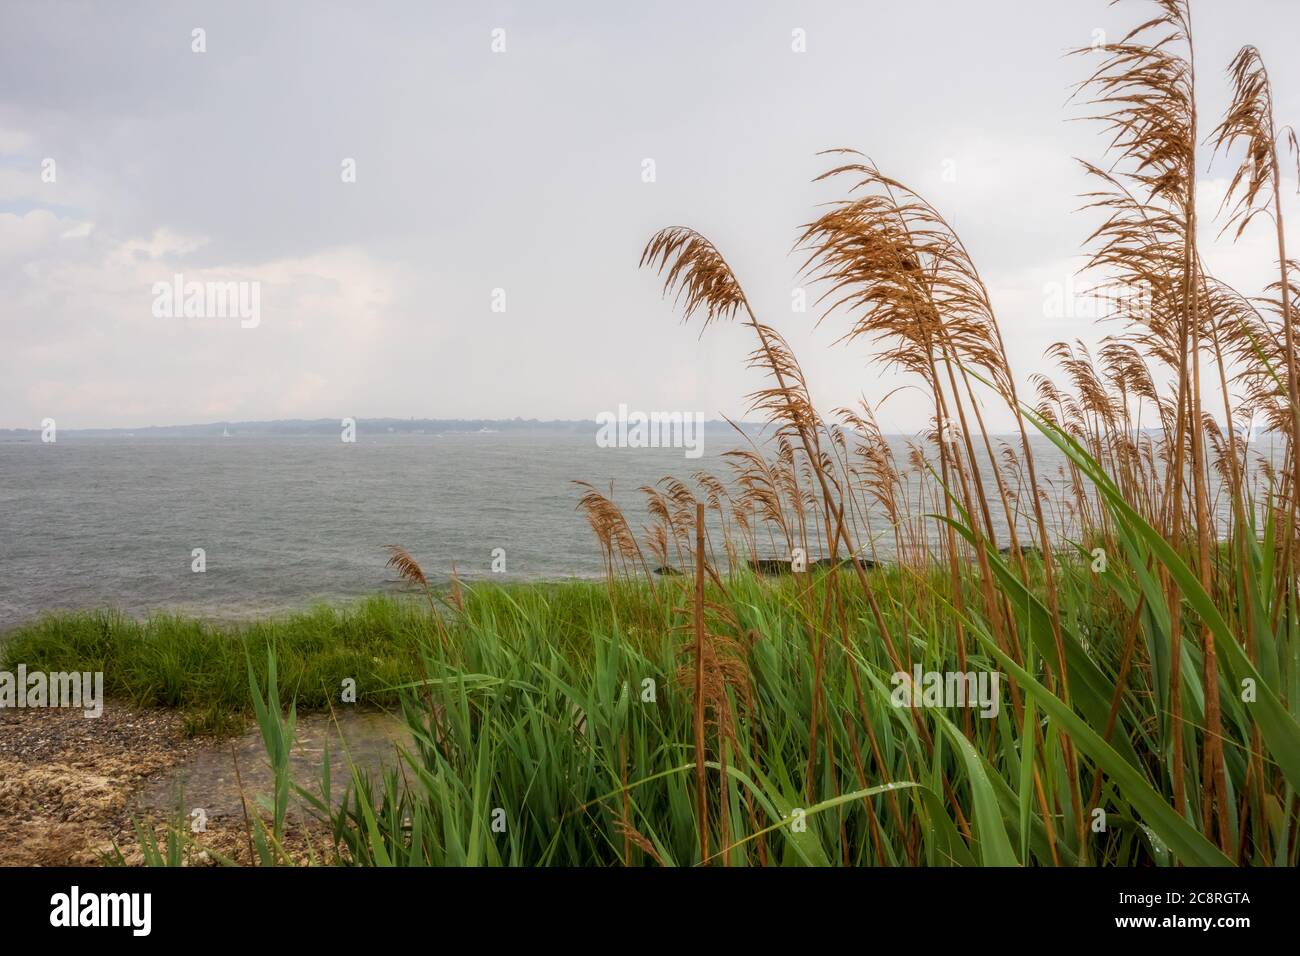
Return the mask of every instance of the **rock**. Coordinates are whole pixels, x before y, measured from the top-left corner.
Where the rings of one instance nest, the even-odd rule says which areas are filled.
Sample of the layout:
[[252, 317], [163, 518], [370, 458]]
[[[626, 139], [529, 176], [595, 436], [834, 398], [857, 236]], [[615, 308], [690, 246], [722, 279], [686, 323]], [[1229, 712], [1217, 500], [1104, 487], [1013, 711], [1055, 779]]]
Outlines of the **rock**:
[[[763, 558], [747, 560], [749, 568], [759, 574], [772, 575], [792, 574], [792, 563], [790, 559], [778, 558]], [[852, 563], [851, 559], [839, 559], [834, 562], [829, 558], [823, 558], [809, 563], [809, 569], [816, 568], [827, 570], [834, 565], [842, 569], [852, 569]], [[858, 558], [859, 563], [866, 569], [874, 568], [876, 563], [872, 559], [866, 558]]]
[[[1039, 547], [1031, 545], [1023, 545], [1018, 548], [1020, 554], [1027, 556], [1032, 555], [1041, 555], [1042, 553]], [[998, 548], [1000, 554], [1010, 556], [1013, 552], [1013, 548], [1009, 545]]]
[[[852, 559], [840, 559], [834, 562], [829, 558], [822, 558], [815, 562], [813, 566], [825, 569], [830, 569], [833, 565], [843, 569], [852, 569], [853, 565]], [[869, 570], [876, 567], [876, 562], [872, 559], [864, 557], [858, 557], [858, 562], [863, 568]]]

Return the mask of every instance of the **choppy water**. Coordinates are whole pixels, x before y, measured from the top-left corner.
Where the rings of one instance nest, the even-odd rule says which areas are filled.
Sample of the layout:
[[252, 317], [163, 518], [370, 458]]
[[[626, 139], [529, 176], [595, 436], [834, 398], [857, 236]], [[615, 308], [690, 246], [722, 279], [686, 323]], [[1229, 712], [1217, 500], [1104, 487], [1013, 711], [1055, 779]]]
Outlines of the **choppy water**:
[[[680, 449], [598, 449], [591, 435], [535, 433], [358, 436], [355, 445], [324, 436], [191, 439], [59, 436], [57, 443], [0, 442], [0, 628], [10, 627], [46, 609], [113, 605], [136, 615], [161, 608], [221, 616], [247, 616], [375, 592], [392, 581], [383, 547], [396, 542], [410, 549], [431, 576], [445, 577], [453, 560], [466, 579], [489, 573], [493, 547], [506, 549], [506, 579], [597, 575], [601, 570], [600, 556], [583, 517], [574, 511], [578, 495], [571, 478], [609, 482], [626, 493], [669, 472], [686, 475], [698, 466], [717, 467], [716, 454], [688, 462]], [[191, 571], [193, 548], [205, 549], [206, 572]]]
[[[505, 581], [600, 575], [601, 555], [583, 516], [574, 510], [579, 494], [571, 479], [586, 479], [603, 488], [613, 479], [617, 498], [638, 531], [645, 511], [636, 489], [669, 473], [684, 478], [701, 469], [725, 476], [721, 452], [740, 443], [735, 434], [709, 429], [701, 459], [686, 459], [681, 450], [599, 448], [590, 433], [530, 432], [359, 435], [356, 444], [341, 443], [336, 436], [197, 438], [78, 437], [61, 434], [57, 442], [0, 441], [0, 632], [49, 609], [114, 606], [137, 616], [161, 609], [221, 618], [247, 617], [299, 608], [316, 600], [340, 601], [398, 586], [385, 565], [385, 544], [400, 543], [415, 555], [432, 579], [444, 580], [453, 562], [466, 580], [489, 577], [494, 547], [506, 550]], [[1054, 476], [1061, 458], [1044, 443], [1037, 452], [1042, 475]], [[195, 547], [206, 551], [206, 573], [190, 570]]]

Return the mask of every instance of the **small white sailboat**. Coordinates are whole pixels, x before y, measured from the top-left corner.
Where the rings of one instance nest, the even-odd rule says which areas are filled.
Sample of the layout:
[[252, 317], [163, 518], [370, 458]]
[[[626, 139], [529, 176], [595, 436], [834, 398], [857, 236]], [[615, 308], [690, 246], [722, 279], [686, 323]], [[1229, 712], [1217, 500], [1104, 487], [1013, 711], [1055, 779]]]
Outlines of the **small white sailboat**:
[[226, 438], [230, 438], [232, 437], [227, 427], [223, 426], [223, 432], [221, 437]]

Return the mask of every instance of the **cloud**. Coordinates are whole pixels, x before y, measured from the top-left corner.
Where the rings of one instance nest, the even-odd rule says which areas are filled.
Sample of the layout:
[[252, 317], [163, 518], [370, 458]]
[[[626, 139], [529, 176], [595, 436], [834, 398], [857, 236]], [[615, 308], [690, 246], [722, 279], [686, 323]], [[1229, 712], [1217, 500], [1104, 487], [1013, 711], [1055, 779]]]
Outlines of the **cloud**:
[[[752, 344], [744, 328], [686, 328], [636, 263], [644, 240], [661, 225], [689, 223], [716, 241], [733, 264], [759, 314], [786, 335], [824, 409], [878, 397], [909, 380], [883, 373], [865, 342], [836, 346], [846, 322], [789, 310], [800, 263], [789, 244], [820, 203], [843, 196], [810, 179], [828, 167], [822, 148], [854, 146], [932, 201], [957, 229], [990, 287], [1019, 378], [1043, 370], [1042, 349], [1056, 339], [1094, 338], [1111, 329], [1044, 313], [1045, 286], [1071, 277], [1090, 219], [1071, 214], [1086, 183], [1072, 157], [1099, 159], [1106, 141], [1065, 99], [1089, 65], [1062, 52], [1089, 43], [1095, 26], [1120, 34], [1132, 16], [1099, 0], [1094, 11], [1062, 16], [1057, 5], [991, 0], [984, 5], [847, 4], [715, 3], [611, 4], [579, 0], [487, 10], [472, 0], [388, 3], [363, 13], [346, 5], [233, 1], [202, 9], [208, 52], [190, 52], [194, 13], [160, 1], [114, 7], [53, 1], [8, 6], [0, 33], [0, 426], [25, 425], [57, 410], [77, 425], [171, 423], [211, 418], [337, 415], [586, 417], [617, 404], [741, 415], [761, 378], [745, 364]], [[1260, 42], [1279, 90], [1279, 117], [1295, 113], [1289, 38], [1300, 11], [1248, 0], [1198, 8], [1199, 61], [1225, 65], [1242, 42]], [[149, 289], [179, 273], [196, 282], [260, 282], [260, 326], [153, 318]], [[1275, 254], [1263, 220], [1240, 243], [1206, 245], [1209, 267], [1250, 294], [1271, 281]], [[890, 400], [892, 427], [919, 430], [930, 413], [924, 397], [909, 389]], [[1225, 92], [1221, 74], [1203, 71], [1207, 116]], [[490, 29], [507, 28], [509, 53], [491, 53]], [[508, 289], [509, 312], [491, 313], [489, 293]], [[640, 182], [642, 158], [657, 159], [658, 181]], [[357, 182], [340, 182], [343, 158], [357, 159]], [[793, 27], [807, 30], [807, 53], [790, 50]], [[1218, 170], [1202, 187], [1204, 208], [1213, 207]], [[57, 181], [42, 182], [41, 161], [56, 159]], [[1300, 223], [1288, 184], [1288, 222]]]
[[[43, 209], [20, 215], [0, 213], [0, 293], [9, 304], [0, 374], [0, 398], [10, 427], [26, 427], [48, 415], [67, 427], [87, 425], [139, 425], [166, 421], [343, 415], [348, 401], [370, 377], [381, 373], [383, 355], [402, 331], [387, 324], [384, 312], [400, 292], [401, 270], [354, 247], [329, 248], [306, 256], [265, 261], [195, 264], [193, 256], [208, 244], [205, 236], [183, 236], [162, 228], [146, 238], [115, 238], [90, 222], [62, 219]], [[261, 321], [256, 328], [242, 328], [238, 318], [158, 318], [152, 312], [154, 283], [170, 283], [176, 275], [197, 283], [255, 282], [260, 289]]]

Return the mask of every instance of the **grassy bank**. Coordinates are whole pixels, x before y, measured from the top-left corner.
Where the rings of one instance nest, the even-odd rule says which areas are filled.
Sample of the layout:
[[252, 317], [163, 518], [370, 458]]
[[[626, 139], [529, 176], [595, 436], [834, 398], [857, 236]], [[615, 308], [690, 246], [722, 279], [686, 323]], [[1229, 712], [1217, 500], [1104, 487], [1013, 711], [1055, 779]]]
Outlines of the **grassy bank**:
[[[812, 864], [897, 865], [1229, 862], [1172, 808], [1160, 723], [1150, 719], [1156, 672], [1136, 667], [1119, 686], [1128, 619], [1121, 593], [1096, 575], [1085, 560], [1058, 563], [1063, 625], [1080, 650], [1075, 713], [1034, 705], [1053, 696], [1027, 673], [1002, 686], [995, 717], [962, 706], [900, 707], [894, 694], [895, 652], [928, 671], [1003, 672], [1008, 663], [975, 641], [962, 653], [958, 630], [983, 630], [978, 610], [959, 616], [952, 609], [980, 602], [980, 575], [969, 567], [957, 592], [944, 569], [875, 568], [865, 592], [837, 572], [764, 579], [742, 574], [707, 585], [706, 802], [701, 816], [695, 777], [696, 729], [691, 578], [464, 588], [459, 601], [433, 615], [426, 602], [379, 597], [342, 611], [319, 610], [231, 629], [163, 616], [141, 623], [102, 613], [52, 616], [12, 634], [4, 660], [44, 669], [103, 669], [107, 687], [131, 700], [188, 708], [205, 728], [252, 710], [268, 689], [278, 703], [258, 715], [273, 766], [284, 735], [286, 707], [339, 707], [342, 680], [356, 679], [359, 702], [389, 705], [403, 713], [418, 745], [386, 779], [354, 778], [351, 798], [332, 817], [338, 843], [322, 850], [322, 862], [470, 864]], [[1291, 816], [1277, 802], [1247, 820], [1246, 862], [1287, 864]], [[1080, 842], [1069, 788], [1071, 758], [1062, 728], [1073, 734], [1085, 786], [1093, 783]], [[1249, 724], [1246, 710], [1229, 707], [1232, 772], [1245, 777]], [[275, 831], [291, 825], [270, 812], [261, 845], [274, 861]], [[824, 630], [819, 618], [831, 606], [842, 619]], [[1093, 831], [1094, 807], [1104, 810], [1105, 829]], [[268, 650], [278, 673], [269, 689]], [[1028, 565], [1029, 580], [1041, 579], [1041, 566]], [[1029, 647], [1032, 670], [1046, 671]]]
[[[266, 680], [266, 651], [276, 654], [280, 689], [302, 710], [322, 710], [339, 703], [344, 680], [355, 680], [358, 702], [394, 709], [401, 703], [401, 688], [424, 676], [423, 653], [438, 645], [440, 632], [423, 597], [380, 595], [337, 608], [323, 605], [250, 622], [222, 623], [180, 615], [156, 614], [140, 619], [112, 610], [51, 612], [0, 636], [0, 670], [13, 671], [22, 663], [32, 672], [92, 671], [105, 673], [105, 694], [139, 706], [160, 706], [184, 710], [190, 734], [218, 734], [239, 730], [253, 714], [247, 670], [250, 660], [258, 681]], [[662, 590], [674, 590], [672, 581], [659, 584], [659, 593], [639, 581], [599, 582], [571, 581], [462, 587], [462, 606], [437, 605], [438, 619], [457, 647], [471, 646], [488, 635], [517, 651], [580, 660], [590, 656], [597, 642], [616, 632], [639, 651], [654, 654], [670, 651], [680, 639], [671, 633], [680, 623], [661, 602]], [[753, 599], [768, 603], [793, 587], [789, 579], [765, 582], [751, 577]], [[880, 581], [899, 575], [898, 569], [880, 570]]]
[[318, 708], [338, 699], [342, 680], [353, 678], [374, 703], [395, 705], [398, 693], [382, 690], [409, 680], [419, 664], [418, 642], [431, 631], [427, 611], [400, 600], [376, 597], [342, 611], [322, 607], [278, 618], [243, 624], [222, 625], [179, 616], [155, 615], [141, 621], [113, 611], [70, 612], [45, 615], [0, 639], [0, 667], [11, 671], [20, 663], [40, 671], [103, 671], [106, 694], [138, 705], [182, 708], [189, 733], [219, 733], [241, 729], [252, 711], [245, 660], [250, 657], [264, 673], [267, 647], [275, 650], [285, 688], [305, 707]]
[[[251, 660], [259, 679], [265, 679], [266, 650], [276, 653], [281, 687], [303, 709], [322, 709], [339, 702], [344, 680], [355, 681], [359, 703], [397, 707], [400, 687], [422, 675], [421, 651], [437, 633], [424, 600], [376, 595], [362, 602], [339, 608], [320, 606], [259, 621], [223, 624], [178, 615], [156, 614], [140, 620], [111, 610], [50, 613], [0, 636], [0, 671], [26, 664], [29, 671], [103, 671], [106, 694], [140, 706], [174, 707], [185, 711], [187, 731], [195, 735], [241, 730], [252, 709], [245, 662]], [[467, 614], [463, 620], [443, 610], [443, 617], [465, 640], [467, 627], [501, 618], [500, 608], [526, 608], [527, 626], [516, 613], [503, 636], [513, 642], [530, 632], [548, 635], [548, 643], [562, 654], [590, 648], [592, 631], [604, 630], [610, 616], [606, 586], [584, 582], [533, 584], [466, 590]]]

